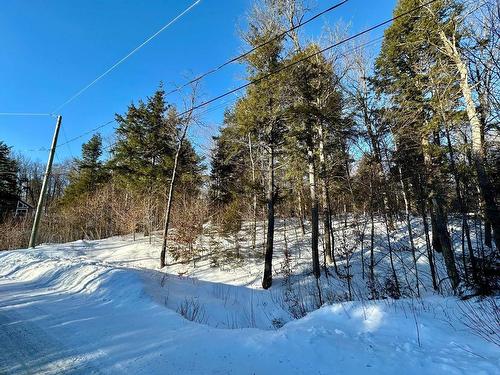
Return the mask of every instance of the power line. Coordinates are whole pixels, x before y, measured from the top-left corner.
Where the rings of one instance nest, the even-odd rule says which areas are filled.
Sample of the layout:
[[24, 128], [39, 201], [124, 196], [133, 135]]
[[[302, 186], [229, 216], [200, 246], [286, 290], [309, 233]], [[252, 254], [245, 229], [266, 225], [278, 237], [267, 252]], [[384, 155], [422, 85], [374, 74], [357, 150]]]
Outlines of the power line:
[[[75, 158], [70, 145], [68, 141], [68, 139], [65, 130], [64, 126], [61, 126], [62, 135], [63, 135], [65, 141], [64, 145], [65, 144], [70, 155], [73, 160]], [[56, 157], [58, 157], [57, 154], [56, 152]]]
[[182, 17], [187, 13], [193, 8], [201, 2], [201, 0], [197, 0], [182, 12], [166, 24], [156, 32], [118, 61], [95, 79], [85, 86], [64, 102], [52, 111], [52, 113], [58, 112], [64, 107], [70, 103], [82, 94], [96, 83], [107, 75], [117, 67], [138, 51], [152, 40]]
[[[345, 56], [360, 49], [368, 47], [378, 42], [383, 39], [384, 35], [381, 35], [364, 43], [354, 46], [354, 47], [342, 52], [343, 53], [339, 56]], [[225, 105], [234, 103], [239, 98], [237, 95], [237, 97], [225, 100], [220, 104], [214, 107], [211, 107], [203, 111], [199, 112], [198, 111], [198, 116], [203, 115], [207, 113], [212, 112], [216, 110]], [[194, 142], [197, 145], [201, 147], [200, 143]], [[231, 140], [227, 141], [231, 142]]]
[[345, 0], [332, 6], [313, 16], [305, 21], [301, 22], [287, 30], [278, 34], [274, 37], [258, 45], [243, 53], [228, 60], [217, 67], [213, 68], [206, 72], [187, 82], [176, 88], [166, 93], [165, 95], [169, 95], [176, 92], [180, 92], [183, 88], [201, 80], [206, 77], [216, 72], [224, 67], [240, 60], [247, 56], [256, 50], [265, 46], [272, 42], [281, 38], [293, 31], [309, 23], [323, 15], [343, 5], [350, 0]]
[[[72, 138], [68, 139], [64, 142], [57, 145], [57, 149], [58, 148], [73, 142], [85, 136], [93, 133], [115, 122], [115, 120], [111, 120], [109, 121], [104, 123], [79, 135]], [[49, 149], [42, 147], [41, 148], [28, 150], [26, 151], [32, 151], [36, 152], [41, 151], [49, 151]]]
[[[279, 73], [284, 70], [288, 69], [316, 56], [341, 45], [381, 27], [403, 17], [411, 14], [437, 1], [438, 0], [431, 0], [410, 10], [393, 17], [361, 31], [355, 34], [343, 39], [340, 41], [311, 54], [283, 66], [256, 79], [252, 80], [247, 83], [226, 92], [206, 101], [192, 107], [178, 114], [176, 118], [180, 118], [185, 115], [234, 93], [252, 85], [254, 85]], [[116, 143], [116, 142], [107, 147], [108, 152]], [[157, 124], [153, 129], [159, 126]]]
[[357, 45], [352, 48], [345, 51], [340, 54], [340, 56], [345, 57], [349, 54], [363, 48], [365, 48], [377, 43], [378, 42], [384, 39], [384, 37], [385, 36], [381, 35], [377, 37], [364, 43]]
[[396, 20], [412, 13], [437, 1], [438, 0], [431, 0], [406, 12], [400, 14], [366, 29], [318, 51], [283, 66], [262, 76], [213, 98], [190, 108], [180, 113], [177, 117], [180, 117], [193, 111], [245, 88], [258, 83], [285, 70], [297, 65], [307, 60], [338, 46], [348, 42]]
[[[247, 83], [235, 88], [204, 102], [190, 108], [178, 114], [178, 119], [184, 115], [203, 107], [252, 85], [254, 85], [270, 77], [309, 59], [348, 42], [383, 26], [396, 20], [406, 16], [427, 6], [437, 1], [438, 0], [431, 0], [408, 11], [381, 22], [355, 34], [341, 40], [312, 54], [306, 56], [298, 60], [283, 66], [256, 79], [252, 80]], [[379, 37], [374, 40], [356, 47], [353, 50], [372, 43], [379, 40], [382, 37]], [[87, 134], [91, 133], [93, 129], [68, 141], [71, 142], [82, 137]], [[105, 149], [108, 151], [117, 143], [115, 141]], [[114, 121], [114, 119], [98, 127], [99, 128], [105, 126]]]
[[[381, 35], [377, 37], [364, 43], [358, 45], [343, 52], [342, 52], [341, 56], [345, 56], [351, 53], [363, 48], [368, 47], [378, 42], [384, 38], [384, 37], [385, 36]], [[227, 104], [232, 103], [238, 99], [239, 99], [238, 95], [237, 97], [227, 100], [215, 107], [212, 107], [204, 111], [198, 113], [198, 115], [203, 115], [207, 113], [212, 112]]]
[[[350, 0], [344, 0], [316, 14], [310, 18], [294, 26], [287, 30], [264, 42], [241, 54], [230, 59], [217, 67], [210, 70], [200, 75], [192, 80], [173, 90], [166, 93], [165, 95], [169, 95], [175, 92], [179, 92], [185, 87], [200, 80], [230, 64], [240, 60], [256, 50], [263, 47], [297, 29], [309, 23], [327, 13], [347, 3]], [[109, 124], [115, 121], [114, 120], [108, 122], [105, 124], [73, 138], [66, 142], [59, 145], [60, 146], [72, 142]], [[94, 84], [99, 79], [103, 77], [98, 77], [97, 79], [79, 92], [54, 111], [60, 110], [64, 106], [73, 100], [85, 90]], [[158, 32], [120, 61], [125, 59], [146, 43], [157, 35], [167, 27], [169, 26], [167, 25]], [[176, 18], [180, 18], [183, 14], [188, 12], [194, 6], [202, 0], [199, 0], [193, 4], [180, 15]], [[101, 76], [103, 76], [113, 69], [112, 67]], [[121, 62], [117, 62], [116, 66]], [[171, 23], [175, 22], [175, 18], [172, 22]]]
[[[278, 34], [274, 37], [260, 44], [241, 54], [230, 59], [218, 66], [204, 73], [174, 89], [166, 93], [165, 95], [169, 95], [176, 92], [180, 92], [184, 88], [189, 85], [199, 81], [225, 67], [244, 58], [256, 50], [261, 48], [276, 40], [281, 38], [291, 32], [309, 23], [327, 13], [347, 3], [350, 0], [344, 0], [316, 14], [310, 18], [292, 27], [285, 31]], [[54, 113], [58, 111], [82, 94], [100, 80], [153, 39], [188, 12], [202, 0], [198, 0], [141, 44], [99, 76], [93, 81], [79, 91], [58, 107], [51, 113], [27, 113], [5, 112], [0, 112], [0, 115], [23, 116], [54, 116]], [[71, 141], [64, 143], [65, 144], [71, 142]]]
[[[256, 50], [263, 47], [297, 29], [309, 23], [327, 13], [345, 4], [348, 0], [335, 4], [311, 17], [305, 21], [301, 22], [285, 31], [241, 54], [230, 59], [218, 66], [202, 74], [177, 88], [166, 93], [165, 95], [169, 95], [175, 92], [179, 92], [185, 87], [191, 84], [199, 81], [230, 64], [240, 60]], [[198, 0], [157, 32], [119, 61], [111, 67], [105, 72], [66, 101], [52, 112], [58, 111], [75, 99], [109, 73], [115, 68], [136, 52], [181, 17], [202, 0]], [[68, 145], [68, 149], [72, 155], [69, 144], [112, 123], [116, 121], [112, 120], [105, 123], [97, 127], [68, 140], [64, 133], [65, 142], [59, 144], [58, 147]], [[20, 113], [0, 112], [0, 115], [35, 116], [53, 116], [53, 114], [45, 113]], [[200, 113], [204, 114], [219, 108], [219, 106]], [[45, 147], [34, 151], [49, 151]], [[223, 105], [228, 102], [220, 104]]]
[[58, 147], [71, 143], [85, 136], [93, 133], [115, 122], [115, 120], [113, 119], [94, 128], [90, 130], [75, 137], [70, 139], [65, 142], [58, 145]]
[[39, 116], [54, 116], [50, 113], [45, 113], [27, 112], [0, 112], [0, 116], [24, 116], [29, 117], [34, 116], [32, 117]]

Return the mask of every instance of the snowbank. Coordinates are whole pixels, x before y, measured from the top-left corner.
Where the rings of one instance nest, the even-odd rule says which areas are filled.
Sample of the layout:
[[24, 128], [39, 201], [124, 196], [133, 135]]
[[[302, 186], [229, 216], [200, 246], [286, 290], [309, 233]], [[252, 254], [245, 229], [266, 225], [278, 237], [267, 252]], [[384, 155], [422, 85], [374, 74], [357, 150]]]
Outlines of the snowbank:
[[[373, 301], [338, 303], [322, 307], [301, 319], [288, 322], [281, 328], [273, 329], [273, 323], [291, 320], [276, 300], [279, 288], [269, 291], [258, 290], [259, 275], [249, 268], [228, 272], [203, 267], [195, 277], [179, 276], [180, 268], [171, 267], [176, 274], [165, 275], [156, 269], [157, 246], [117, 238], [86, 243], [81, 241], [65, 245], [46, 245], [33, 250], [0, 252], [0, 373], [165, 374], [402, 374], [500, 374], [500, 352], [497, 346], [477, 336], [463, 324], [458, 301], [452, 298], [430, 297], [421, 300]], [[202, 311], [193, 323], [178, 314], [184, 304], [193, 307], [193, 302]]]

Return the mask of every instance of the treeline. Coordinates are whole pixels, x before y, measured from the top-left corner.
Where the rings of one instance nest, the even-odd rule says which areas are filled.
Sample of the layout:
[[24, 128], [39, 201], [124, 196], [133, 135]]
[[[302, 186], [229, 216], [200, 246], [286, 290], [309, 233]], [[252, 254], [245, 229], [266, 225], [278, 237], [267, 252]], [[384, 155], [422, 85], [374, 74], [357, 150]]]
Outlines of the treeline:
[[[148, 101], [130, 105], [125, 115], [116, 115], [117, 128], [112, 146], [104, 149], [102, 137], [96, 133], [82, 148], [82, 156], [65, 166], [56, 165], [51, 175], [40, 235], [39, 242], [63, 242], [81, 239], [98, 239], [116, 235], [140, 232], [149, 235], [162, 228], [168, 196], [168, 188], [177, 154], [177, 182], [174, 189], [179, 193], [175, 203], [179, 210], [174, 210], [174, 224], [179, 225], [183, 223], [183, 216], [176, 214], [181, 210], [189, 212], [192, 200], [199, 198], [203, 181], [203, 171], [202, 158], [196, 154], [189, 140], [180, 141], [187, 121], [193, 121], [185, 116], [179, 116], [175, 107], [166, 103], [164, 90], [161, 86]], [[23, 197], [31, 206], [36, 206], [44, 171], [42, 165], [21, 157], [15, 158], [6, 152], [9, 162], [0, 164], [10, 168], [8, 189], [8, 204], [3, 204], [3, 183], [1, 205], [4, 209], [1, 226], [0, 243], [2, 249], [26, 247], [33, 215], [14, 216], [13, 212], [18, 198]]]
[[[326, 30], [318, 41], [311, 41], [296, 28], [309, 12], [308, 4], [300, 0], [259, 0], [250, 13], [243, 37], [249, 47], [258, 47], [244, 58], [248, 80], [253, 82], [235, 104], [226, 110], [220, 134], [214, 138], [209, 179], [205, 177], [204, 164], [187, 137], [187, 127], [196, 122], [191, 110], [180, 116], [175, 107], [167, 104], [162, 87], [144, 103], [132, 104], [124, 115], [117, 115], [116, 142], [106, 150], [98, 134], [82, 147], [82, 155], [54, 185], [41, 232], [43, 242], [101, 238], [117, 234], [162, 231], [164, 242], [160, 262], [164, 266], [169, 223], [175, 228], [175, 243], [185, 244], [182, 254], [169, 247], [175, 258], [192, 258], [197, 254], [193, 245], [208, 221], [226, 235], [237, 234], [245, 221], [251, 223], [251, 246], [257, 254], [257, 222], [265, 221], [263, 288], [272, 286], [275, 219], [298, 218], [304, 234], [308, 225], [311, 229], [312, 272], [317, 279], [323, 272], [340, 274], [338, 263], [347, 259], [340, 249], [334, 222], [367, 223], [369, 235], [359, 243], [368, 252], [367, 271], [372, 298], [377, 298], [374, 232], [377, 223], [384, 223], [394, 296], [401, 294], [390, 241], [398, 223], [404, 222], [418, 287], [415, 218], [423, 223], [427, 261], [434, 289], [438, 290], [441, 281], [436, 274], [436, 257], [443, 257], [450, 286], [457, 292], [464, 285], [486, 294], [498, 289], [500, 236], [498, 201], [500, 178], [499, 116], [500, 112], [500, 13], [496, 1], [487, 0], [479, 4], [463, 0], [437, 0], [425, 6], [422, 0], [400, 0], [393, 14], [398, 17], [385, 32], [379, 55], [370, 56], [369, 41], [354, 40], [323, 52], [324, 46], [336, 43], [348, 35], [348, 27], [341, 25]], [[30, 218], [4, 220], [0, 233], [0, 248], [26, 246]], [[2, 205], [7, 189], [11, 199], [20, 193], [12, 178], [24, 163], [1, 161], [10, 172], [2, 174]], [[460, 223], [462, 236], [459, 248], [454, 245], [449, 230], [451, 221]], [[39, 190], [41, 172], [32, 172], [32, 192]], [[4, 145], [0, 156], [9, 154]]]
[[[448, 278], [454, 291], [462, 284], [472, 285], [485, 293], [498, 286], [500, 235], [498, 203], [499, 180], [499, 122], [500, 44], [498, 4], [492, 1], [479, 4], [459, 1], [440, 0], [423, 7], [420, 0], [399, 0], [394, 16], [408, 14], [398, 19], [386, 30], [380, 52], [374, 59], [369, 56], [366, 49], [347, 44], [328, 52], [320, 52], [324, 46], [319, 42], [310, 42], [293, 31], [246, 56], [247, 79], [256, 81], [226, 114], [220, 136], [216, 137], [212, 162], [210, 198], [222, 222], [235, 213], [253, 221], [254, 245], [257, 219], [265, 215], [267, 224], [263, 288], [269, 288], [272, 283], [272, 273], [274, 220], [277, 216], [307, 218], [311, 221], [312, 239], [311, 247], [313, 274], [320, 278], [322, 260], [319, 244], [321, 239], [327, 269], [331, 264], [337, 272], [333, 218], [349, 217], [356, 221], [366, 217], [371, 226], [369, 278], [375, 285], [375, 273], [373, 233], [376, 219], [385, 222], [394, 287], [399, 288], [390, 241], [395, 221], [403, 220], [406, 224], [415, 272], [417, 268], [412, 217], [420, 217], [424, 224], [428, 261], [434, 289], [438, 289], [434, 258], [438, 252], [444, 259]], [[296, 26], [305, 15], [307, 7], [300, 1], [264, 1], [258, 3], [249, 17], [249, 28], [243, 39], [253, 48], [286, 30]], [[449, 218], [459, 218], [463, 235], [460, 258], [450, 239]], [[479, 247], [471, 234], [471, 221], [484, 222]], [[330, 32], [324, 45], [343, 39], [345, 29], [340, 32]]]
[[[33, 209], [36, 206], [41, 189], [45, 168], [43, 163], [35, 161], [24, 155], [13, 153], [11, 148], [0, 140], [0, 250], [25, 247], [29, 238], [29, 232], [32, 219]], [[62, 196], [68, 183], [67, 172], [70, 163], [54, 165], [47, 190], [46, 213], [52, 212], [50, 208], [54, 206]], [[52, 240], [61, 239], [50, 235]], [[46, 230], [44, 234], [52, 231]], [[50, 239], [44, 235], [44, 239]], [[44, 223], [45, 228], [48, 223]]]

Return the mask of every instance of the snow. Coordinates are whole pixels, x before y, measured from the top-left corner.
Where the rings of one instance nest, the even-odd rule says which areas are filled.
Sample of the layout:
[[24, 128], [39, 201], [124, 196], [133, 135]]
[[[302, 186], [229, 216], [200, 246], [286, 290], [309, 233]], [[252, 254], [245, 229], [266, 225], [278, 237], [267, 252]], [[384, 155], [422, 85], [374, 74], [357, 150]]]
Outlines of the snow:
[[[500, 351], [498, 346], [475, 335], [464, 323], [460, 307], [463, 302], [453, 297], [436, 296], [428, 292], [423, 299], [381, 300], [377, 301], [331, 302], [299, 319], [294, 319], [283, 302], [284, 286], [280, 278], [268, 292], [259, 288], [262, 263], [259, 259], [245, 260], [241, 266], [225, 270], [210, 267], [208, 259], [201, 259], [194, 269], [191, 263], [168, 266], [168, 274], [157, 269], [159, 249], [157, 239], [150, 245], [146, 237], [134, 241], [129, 237], [118, 237], [97, 241], [77, 241], [69, 244], [43, 245], [36, 248], [0, 252], [0, 374], [268, 374], [500, 374]], [[194, 321], [189, 321], [178, 313], [184, 305], [192, 313], [193, 306], [200, 308]], [[296, 269], [307, 270], [307, 256], [292, 258]], [[275, 266], [279, 268], [282, 258], [277, 250]], [[290, 238], [290, 247], [297, 250], [300, 246]], [[482, 308], [481, 302], [474, 301], [475, 306]]]

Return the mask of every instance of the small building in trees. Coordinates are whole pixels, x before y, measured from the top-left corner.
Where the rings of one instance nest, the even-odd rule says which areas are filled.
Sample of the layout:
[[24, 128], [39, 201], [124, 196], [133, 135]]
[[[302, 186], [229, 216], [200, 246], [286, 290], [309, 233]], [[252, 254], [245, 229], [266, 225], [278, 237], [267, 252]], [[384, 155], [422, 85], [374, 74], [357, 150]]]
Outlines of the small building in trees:
[[25, 217], [31, 215], [34, 209], [32, 205], [21, 199], [18, 199], [14, 217], [18, 218]]

